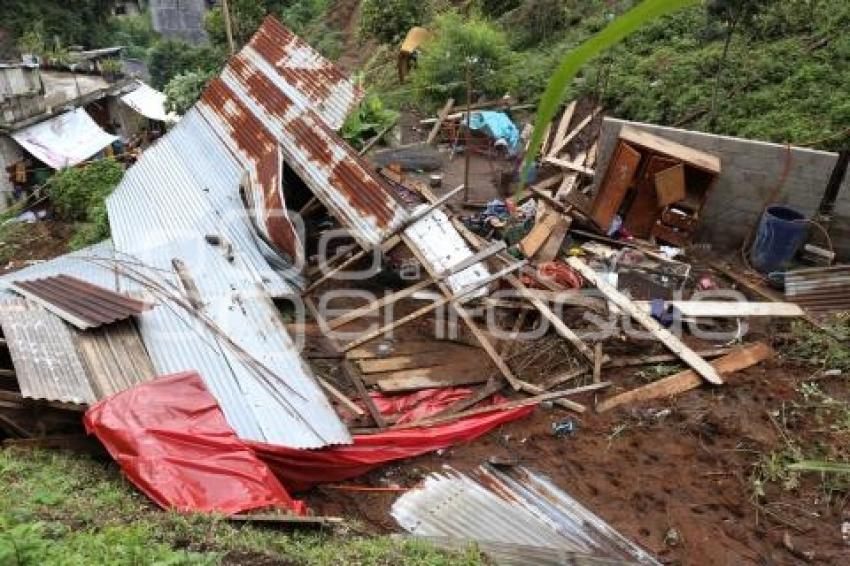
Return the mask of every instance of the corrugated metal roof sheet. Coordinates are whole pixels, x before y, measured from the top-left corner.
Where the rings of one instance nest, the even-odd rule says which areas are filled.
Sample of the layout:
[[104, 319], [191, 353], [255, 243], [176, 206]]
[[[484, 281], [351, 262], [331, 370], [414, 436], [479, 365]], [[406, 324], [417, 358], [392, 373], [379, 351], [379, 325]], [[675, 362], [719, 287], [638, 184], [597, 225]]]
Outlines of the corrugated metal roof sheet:
[[296, 259], [301, 259], [303, 245], [287, 216], [281, 183], [284, 163], [293, 170], [342, 225], [350, 229], [354, 238], [363, 246], [376, 245], [407, 218], [405, 208], [395, 200], [393, 191], [335, 132], [360, 97], [360, 92], [329, 62], [272, 18], [268, 18], [246, 46], [230, 59], [220, 78], [212, 80], [196, 107], [249, 173], [251, 200], [258, 226], [269, 240]]
[[22, 396], [29, 398], [83, 404], [89, 404], [154, 377], [155, 373], [136, 329], [129, 320], [84, 332], [78, 331], [47, 310], [23, 298], [4, 291], [0, 296], [0, 322], [15, 369]]
[[12, 138], [25, 149], [38, 159], [54, 169], [74, 166], [100, 151], [118, 138], [102, 130], [82, 107], [70, 111], [12, 133]]
[[67, 322], [81, 329], [86, 329], [128, 318], [152, 307], [153, 305], [67, 275], [58, 275], [34, 280], [13, 282], [10, 288], [42, 306]]
[[850, 309], [850, 265], [835, 265], [837, 266], [801, 269], [786, 272], [784, 280], [786, 298], [813, 313], [825, 313], [842, 311]]
[[283, 91], [302, 108], [311, 108], [333, 131], [341, 128], [348, 114], [363, 97], [362, 89], [355, 85], [330, 61], [272, 17], [267, 18], [242, 52], [255, 60], [261, 59], [273, 72], [268, 75], [274, 82], [277, 89]]
[[[473, 256], [474, 253], [452, 224], [447, 215], [441, 209], [435, 209], [405, 229], [405, 234], [418, 249], [424, 260], [428, 261], [432, 270], [437, 273], [443, 272]], [[487, 279], [492, 274], [483, 263], [479, 262], [447, 278], [446, 282], [453, 291], [473, 287]], [[486, 295], [487, 289], [483, 287], [469, 295], [475, 297]], [[419, 210], [425, 211], [429, 206], [422, 204], [413, 212], [414, 217]]]
[[85, 369], [78, 355], [70, 328], [60, 319], [43, 308], [30, 304], [24, 299], [18, 298], [0, 304], [0, 322], [15, 369], [22, 396], [29, 398], [52, 400], [80, 404], [88, 404], [96, 400]]
[[121, 97], [121, 101], [125, 103], [137, 113], [149, 119], [172, 123], [178, 121], [180, 117], [176, 113], [166, 111], [165, 106], [166, 98], [165, 94], [151, 87], [139, 80], [135, 89]]
[[446, 473], [436, 473], [427, 477], [421, 486], [402, 495], [392, 506], [391, 514], [402, 527], [413, 535], [427, 537], [444, 537], [563, 550], [585, 556], [620, 560], [626, 563], [659, 564], [651, 555], [621, 535], [610, 526], [548, 480], [522, 467], [503, 470], [485, 464], [475, 472], [475, 480], [446, 466]]
[[[348, 432], [315, 383], [309, 369], [301, 359], [272, 302], [260, 288], [253, 272], [236, 249], [232, 264], [215, 246], [186, 237], [170, 240], [144, 236], [149, 220], [166, 221], [155, 212], [168, 206], [168, 201], [157, 206], [158, 200], [146, 200], [145, 194], [128, 188], [118, 188], [109, 202], [109, 215], [114, 237], [135, 254], [124, 252], [111, 253], [111, 246], [105, 243], [0, 277], [0, 287], [14, 280], [30, 279], [65, 272], [99, 285], [138, 294], [146, 290], [137, 280], [144, 279], [178, 295], [176, 299], [158, 292], [153, 297], [159, 306], [138, 316], [139, 331], [158, 375], [188, 370], [197, 370], [219, 403], [229, 423], [241, 438], [301, 448], [310, 448], [351, 442]], [[179, 258], [186, 264], [198, 288], [204, 315], [218, 326], [218, 334], [179, 304], [186, 301], [180, 292], [181, 284], [171, 265], [172, 258]], [[242, 347], [251, 359], [231, 347], [223, 335]], [[259, 376], [252, 360], [262, 363], [269, 370]]]

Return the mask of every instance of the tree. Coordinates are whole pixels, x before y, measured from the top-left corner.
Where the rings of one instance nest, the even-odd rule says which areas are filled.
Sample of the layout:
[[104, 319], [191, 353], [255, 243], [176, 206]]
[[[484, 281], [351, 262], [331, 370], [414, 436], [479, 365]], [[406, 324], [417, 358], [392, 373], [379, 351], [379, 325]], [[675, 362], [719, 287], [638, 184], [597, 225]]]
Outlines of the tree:
[[418, 61], [418, 67], [413, 74], [413, 82], [420, 100], [442, 105], [449, 96], [458, 100], [466, 100], [465, 76], [467, 61], [471, 68], [474, 91], [492, 97], [503, 95], [512, 86], [509, 71], [512, 58], [506, 35], [487, 21], [477, 17], [465, 18], [454, 12], [447, 12], [434, 19], [435, 39], [426, 44]]
[[717, 115], [717, 107], [721, 78], [727, 64], [729, 49], [733, 35], [741, 27], [752, 25], [754, 21], [766, 4], [766, 0], [711, 0], [705, 5], [709, 19], [718, 21], [725, 27], [725, 37], [722, 52], [717, 64], [709, 114], [709, 124], [712, 128], [716, 125]]
[[148, 67], [152, 85], [158, 89], [163, 89], [168, 82], [177, 75], [191, 71], [199, 71], [207, 73], [218, 72], [224, 64], [225, 58], [225, 51], [220, 48], [211, 46], [204, 46], [194, 47], [184, 42], [176, 40], [164, 40], [156, 43], [150, 51]]

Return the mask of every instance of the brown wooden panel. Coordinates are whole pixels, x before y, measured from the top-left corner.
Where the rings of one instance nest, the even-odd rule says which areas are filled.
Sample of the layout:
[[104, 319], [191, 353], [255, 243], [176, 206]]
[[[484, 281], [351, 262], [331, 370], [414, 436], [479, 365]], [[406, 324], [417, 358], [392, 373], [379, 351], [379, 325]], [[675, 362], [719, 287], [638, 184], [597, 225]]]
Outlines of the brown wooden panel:
[[641, 154], [625, 142], [619, 141], [599, 190], [593, 204], [590, 216], [597, 226], [603, 230], [607, 231], [625, 196], [626, 192], [631, 185], [641, 159]]
[[676, 165], [678, 161], [658, 155], [652, 155], [649, 159], [636, 184], [636, 195], [627, 212], [624, 219], [624, 227], [635, 236], [646, 239], [650, 235], [652, 228], [660, 216], [663, 208], [658, 205], [655, 189], [655, 175], [660, 172]]
[[655, 186], [658, 203], [661, 207], [667, 206], [685, 198], [686, 194], [685, 177], [684, 164], [680, 163], [670, 168], [661, 171], [655, 175]]

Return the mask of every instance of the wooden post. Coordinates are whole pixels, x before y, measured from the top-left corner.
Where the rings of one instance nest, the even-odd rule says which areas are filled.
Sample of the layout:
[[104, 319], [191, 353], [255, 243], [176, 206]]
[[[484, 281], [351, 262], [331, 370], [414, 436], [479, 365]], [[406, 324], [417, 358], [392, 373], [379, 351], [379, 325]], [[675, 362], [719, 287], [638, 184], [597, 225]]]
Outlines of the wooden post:
[[225, 28], [225, 31], [230, 53], [231, 55], [235, 53], [235, 47], [234, 40], [232, 32], [232, 26], [230, 13], [229, 11], [228, 0], [222, 0], [222, 10]]
[[470, 145], [471, 137], [471, 127], [472, 89], [471, 62], [467, 58], [466, 65], [466, 93], [467, 97], [466, 120], [466, 126], [464, 154], [465, 159], [464, 170], [464, 203], [469, 203], [469, 174], [471, 151]]

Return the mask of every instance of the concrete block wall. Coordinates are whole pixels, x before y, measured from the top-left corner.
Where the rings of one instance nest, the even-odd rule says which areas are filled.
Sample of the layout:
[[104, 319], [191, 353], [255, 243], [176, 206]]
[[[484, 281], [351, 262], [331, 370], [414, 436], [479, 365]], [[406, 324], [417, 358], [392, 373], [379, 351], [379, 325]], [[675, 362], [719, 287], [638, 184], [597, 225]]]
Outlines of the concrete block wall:
[[[720, 253], [730, 252], [739, 248], [757, 222], [766, 203], [777, 186], [781, 185], [775, 202], [792, 206], [810, 218], [816, 213], [837, 157], [835, 153], [771, 143], [621, 120], [605, 117], [599, 139], [599, 156], [594, 191], [602, 181], [621, 128], [626, 124], [685, 145], [717, 155], [721, 160], [721, 173], [709, 196], [701, 214], [699, 230], [693, 243], [706, 245]], [[830, 234], [837, 252], [845, 261], [850, 259], [850, 174], [842, 185], [837, 199]], [[810, 241], [820, 243], [824, 240], [813, 227]]]
[[165, 37], [182, 40], [192, 44], [199, 44], [205, 42], [207, 38], [203, 25], [203, 21], [206, 10], [206, 0], [151, 0], [149, 5], [151, 13], [153, 28]]

